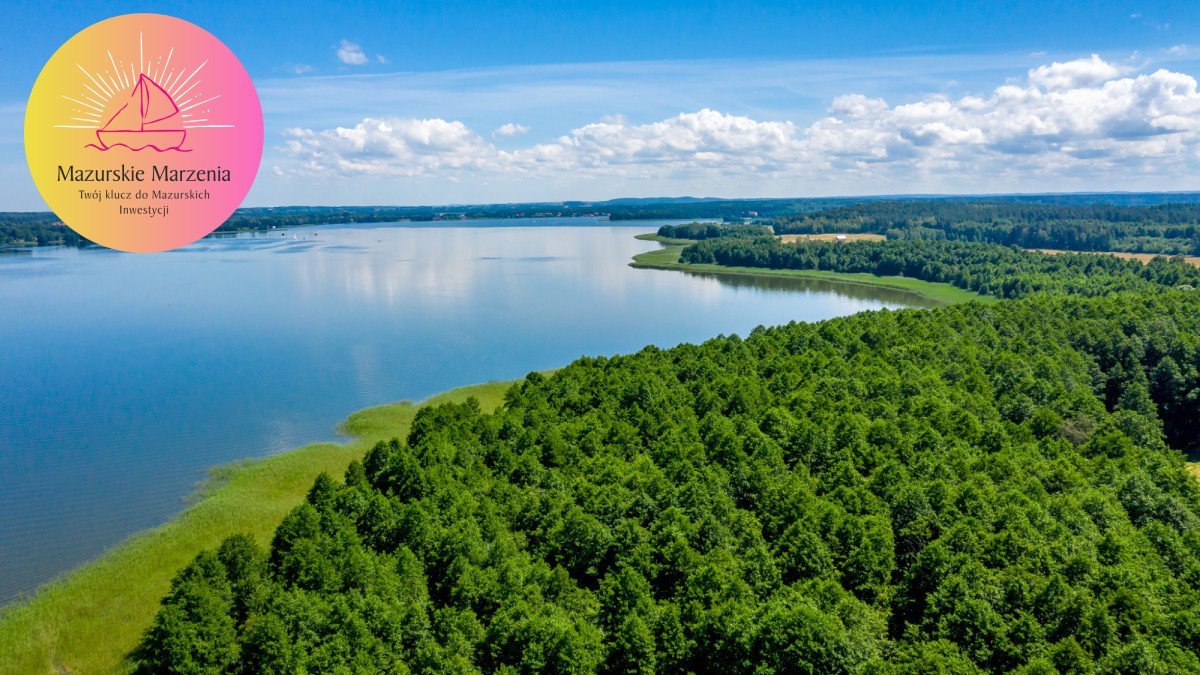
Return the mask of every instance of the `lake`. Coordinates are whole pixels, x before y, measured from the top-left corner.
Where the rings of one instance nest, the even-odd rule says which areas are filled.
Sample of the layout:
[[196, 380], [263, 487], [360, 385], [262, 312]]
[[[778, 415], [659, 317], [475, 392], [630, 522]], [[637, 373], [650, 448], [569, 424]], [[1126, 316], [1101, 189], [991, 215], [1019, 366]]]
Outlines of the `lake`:
[[905, 292], [813, 280], [709, 276], [628, 268], [630, 257], [659, 245], [632, 238], [664, 222], [612, 223], [587, 219], [537, 219], [457, 223], [324, 226], [211, 238], [170, 253], [144, 255], [94, 249], [50, 248], [0, 251], [0, 603], [13, 600], [140, 530], [162, 523], [186, 506], [185, 500], [211, 467], [336, 437], [335, 425], [355, 409], [403, 399], [417, 400], [454, 387], [560, 366], [579, 356], [633, 352], [648, 344], [668, 346], [795, 320], [814, 321], [871, 309], [921, 304]]

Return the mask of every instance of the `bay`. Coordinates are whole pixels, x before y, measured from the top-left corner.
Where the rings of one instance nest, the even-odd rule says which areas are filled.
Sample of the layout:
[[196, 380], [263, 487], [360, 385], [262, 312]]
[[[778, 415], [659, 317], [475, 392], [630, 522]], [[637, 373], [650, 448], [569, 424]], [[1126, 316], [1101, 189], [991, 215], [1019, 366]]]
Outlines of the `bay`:
[[544, 219], [326, 226], [208, 238], [177, 251], [151, 255], [59, 247], [0, 251], [0, 603], [11, 601], [139, 531], [163, 522], [186, 506], [185, 499], [214, 466], [336, 438], [335, 425], [356, 409], [402, 399], [418, 400], [451, 388], [560, 366], [580, 356], [625, 353], [653, 344], [664, 347], [791, 321], [816, 321], [866, 310], [921, 304], [918, 297], [895, 290], [817, 280], [697, 275], [627, 267], [631, 256], [659, 246], [632, 238], [665, 222], [612, 223], [587, 219]]

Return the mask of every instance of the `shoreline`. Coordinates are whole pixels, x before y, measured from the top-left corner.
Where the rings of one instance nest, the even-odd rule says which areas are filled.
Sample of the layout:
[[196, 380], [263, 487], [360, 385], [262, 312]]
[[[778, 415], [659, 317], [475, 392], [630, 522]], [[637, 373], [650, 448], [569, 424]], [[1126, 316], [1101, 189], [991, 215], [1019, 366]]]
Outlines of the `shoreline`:
[[[935, 283], [902, 277], [883, 277], [862, 273], [849, 274], [815, 270], [776, 270], [764, 268], [730, 267], [712, 264], [687, 264], [678, 262], [679, 255], [683, 248], [696, 242], [691, 240], [662, 237], [654, 233], [644, 233], [634, 237], [639, 240], [659, 242], [663, 247], [635, 255], [629, 265], [634, 268], [668, 270], [702, 275], [731, 276], [808, 278], [855, 285], [879, 287], [907, 292], [938, 305], [944, 305], [975, 301], [990, 304], [1002, 301], [998, 297], [981, 295], [946, 284]], [[1188, 469], [1196, 479], [1200, 482], [1200, 451], [1185, 458]], [[1081, 252], [1062, 251], [1066, 253], [1085, 253]]]
[[448, 390], [418, 402], [403, 401], [366, 408], [350, 414], [336, 429], [351, 436], [345, 443], [319, 442], [258, 459], [240, 461], [213, 467], [208, 476], [185, 501], [186, 506], [166, 522], [133, 535], [93, 559], [40, 586], [33, 594], [0, 607], [0, 673], [69, 672], [104, 673], [128, 671], [125, 656], [133, 649], [152, 620], [173, 576], [203, 550], [215, 548], [225, 537], [237, 533], [251, 533], [259, 544], [267, 547], [283, 516], [302, 501], [317, 475], [324, 470], [339, 480], [352, 459], [361, 459], [376, 441], [405, 436], [417, 411], [426, 406], [462, 401], [473, 395], [487, 411], [502, 405], [504, 392], [519, 379], [468, 385]]
[[645, 233], [634, 238], [644, 241], [654, 241], [661, 244], [662, 248], [634, 255], [629, 265], [635, 268], [679, 271], [693, 274], [750, 277], [778, 277], [818, 280], [906, 292], [916, 296], [922, 300], [940, 306], [973, 301], [987, 303], [999, 302], [998, 298], [982, 295], [946, 284], [930, 282], [904, 277], [886, 277], [863, 273], [844, 273], [819, 270], [791, 270], [727, 266], [712, 264], [687, 264], [678, 262], [680, 254], [685, 247], [696, 242], [689, 240], [665, 238], [653, 233]]
[[[316, 476], [323, 470], [339, 480], [350, 461], [361, 458], [375, 442], [406, 434], [417, 411], [426, 406], [477, 398], [485, 411], [500, 407], [504, 394], [519, 378], [457, 387], [417, 402], [402, 401], [361, 409], [337, 425], [337, 431], [351, 437], [341, 442], [321, 442], [295, 448], [274, 455], [215, 466], [188, 497], [182, 510], [160, 525], [135, 534], [96, 557], [46, 583], [31, 594], [0, 607], [0, 673], [61, 672], [126, 672], [128, 667], [124, 660], [150, 623], [175, 574], [202, 550], [214, 549], [228, 534], [252, 533], [259, 544], [267, 547], [282, 517], [302, 501]], [[630, 267], [737, 276], [800, 277], [904, 291], [943, 304], [967, 301], [1000, 302], [996, 299], [949, 286], [898, 277], [880, 277], [807, 270], [772, 270], [678, 263], [679, 251], [692, 241], [665, 239], [649, 233], [635, 236], [638, 240], [659, 242], [664, 247], [635, 255]], [[1200, 480], [1200, 464], [1189, 463], [1189, 467]]]
[[[517, 379], [456, 387], [417, 403], [404, 401], [358, 410], [338, 425], [336, 430], [351, 437], [343, 442], [319, 442], [273, 455], [215, 466], [193, 492], [185, 496], [182, 510], [160, 525], [138, 532], [87, 562], [47, 582], [28, 595], [0, 607], [0, 672], [122, 672], [128, 669], [125, 659], [150, 623], [175, 574], [202, 550], [211, 549], [232, 533], [251, 533], [261, 545], [268, 545], [282, 517], [303, 500], [314, 479], [322, 470], [339, 479], [350, 461], [361, 458], [375, 442], [406, 434], [416, 412], [424, 406], [476, 397], [484, 409], [491, 410], [502, 404], [504, 393]], [[946, 285], [906, 279], [805, 270], [768, 270], [678, 263], [679, 252], [693, 241], [663, 238], [648, 232], [635, 238], [660, 243], [664, 247], [635, 255], [629, 266], [729, 276], [798, 277], [904, 292], [935, 304], [995, 300]]]

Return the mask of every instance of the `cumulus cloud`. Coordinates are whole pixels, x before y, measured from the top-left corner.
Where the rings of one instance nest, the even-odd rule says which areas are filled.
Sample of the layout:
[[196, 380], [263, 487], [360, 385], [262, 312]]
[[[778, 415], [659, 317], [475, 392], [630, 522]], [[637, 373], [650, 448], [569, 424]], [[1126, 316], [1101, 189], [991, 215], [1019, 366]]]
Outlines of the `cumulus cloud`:
[[1096, 53], [1088, 59], [1080, 59], [1062, 63], [1057, 62], [1030, 70], [1028, 76], [1029, 83], [1046, 90], [1066, 90], [1094, 86], [1117, 77], [1121, 73], [1117, 67], [1102, 60]]
[[341, 173], [419, 175], [440, 171], [490, 167], [495, 168], [494, 149], [461, 122], [432, 119], [367, 118], [353, 127], [347, 128], [340, 127], [319, 132], [300, 128], [285, 129], [287, 154], [300, 161], [305, 169], [318, 172], [333, 170]]
[[362, 65], [368, 62], [368, 58], [360, 45], [345, 39], [342, 39], [336, 53], [339, 60], [343, 63], [350, 65]]
[[493, 131], [493, 137], [512, 137], [526, 134], [530, 129], [526, 126], [511, 122], [502, 125]]
[[[300, 128], [288, 130], [285, 153], [293, 162], [288, 171], [314, 173], [455, 176], [463, 172], [502, 173], [506, 175], [551, 176], [568, 171], [578, 175], [633, 177], [741, 176], [794, 178], [800, 186], [808, 178], [889, 178], [897, 182], [936, 175], [977, 180], [978, 189], [985, 190], [998, 175], [1049, 175], [1110, 176], [1125, 172], [1194, 172], [1200, 162], [1200, 96], [1194, 76], [1162, 69], [1147, 73], [1130, 73], [1094, 56], [1030, 69], [1022, 81], [1010, 81], [985, 94], [951, 98], [935, 94], [901, 105], [855, 93], [834, 97], [825, 116], [805, 125], [785, 120], [761, 120], [706, 108], [639, 125], [615, 116], [573, 129], [553, 141], [501, 151], [461, 122], [436, 119], [368, 118], [351, 127], [317, 131]], [[526, 130], [512, 122], [495, 130], [494, 137], [511, 137]]]

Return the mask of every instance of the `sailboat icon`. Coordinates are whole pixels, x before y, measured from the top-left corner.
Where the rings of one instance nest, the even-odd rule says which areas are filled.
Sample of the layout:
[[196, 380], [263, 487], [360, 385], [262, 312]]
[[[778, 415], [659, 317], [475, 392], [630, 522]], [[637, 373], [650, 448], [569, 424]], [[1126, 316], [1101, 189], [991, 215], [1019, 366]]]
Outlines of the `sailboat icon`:
[[96, 133], [99, 143], [98, 150], [108, 150], [119, 145], [136, 151], [149, 147], [159, 152], [170, 150], [184, 151], [181, 147], [186, 137], [186, 131], [182, 126], [179, 109], [172, 97], [160, 86], [145, 74], [141, 74], [128, 100]]

